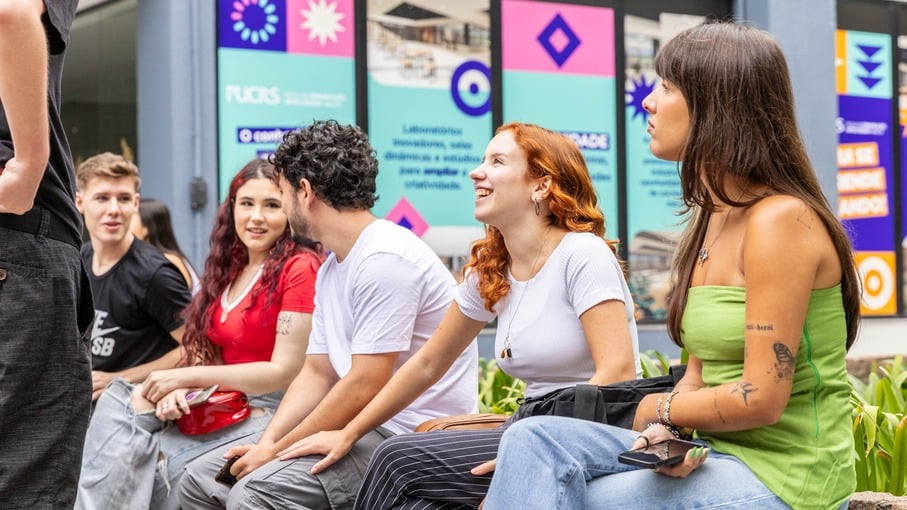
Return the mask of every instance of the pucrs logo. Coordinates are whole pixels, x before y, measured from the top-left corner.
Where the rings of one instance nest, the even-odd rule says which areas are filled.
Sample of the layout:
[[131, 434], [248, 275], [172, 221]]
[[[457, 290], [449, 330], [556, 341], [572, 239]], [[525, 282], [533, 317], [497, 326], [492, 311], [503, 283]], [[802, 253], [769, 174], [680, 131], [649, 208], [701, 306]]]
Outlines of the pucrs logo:
[[281, 91], [279, 87], [271, 87], [256, 85], [245, 85], [227, 84], [225, 87], [225, 101], [228, 103], [233, 103], [259, 105], [271, 105], [273, 106], [281, 104]]

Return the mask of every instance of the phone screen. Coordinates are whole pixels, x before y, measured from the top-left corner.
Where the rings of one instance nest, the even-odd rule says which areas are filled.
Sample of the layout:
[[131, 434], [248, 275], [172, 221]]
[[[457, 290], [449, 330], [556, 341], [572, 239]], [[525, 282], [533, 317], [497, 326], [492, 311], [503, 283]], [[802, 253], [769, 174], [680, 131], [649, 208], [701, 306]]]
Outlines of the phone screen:
[[217, 390], [219, 386], [218, 384], [215, 384], [205, 389], [191, 392], [186, 395], [186, 399], [187, 403], [190, 407], [194, 407], [207, 401], [210, 396]]
[[702, 446], [698, 443], [676, 439], [671, 439], [651, 444], [645, 448], [636, 449], [625, 452], [619, 455], [618, 460], [623, 463], [634, 465], [647, 468], [655, 468], [666, 465], [682, 462], [687, 452], [692, 448]]

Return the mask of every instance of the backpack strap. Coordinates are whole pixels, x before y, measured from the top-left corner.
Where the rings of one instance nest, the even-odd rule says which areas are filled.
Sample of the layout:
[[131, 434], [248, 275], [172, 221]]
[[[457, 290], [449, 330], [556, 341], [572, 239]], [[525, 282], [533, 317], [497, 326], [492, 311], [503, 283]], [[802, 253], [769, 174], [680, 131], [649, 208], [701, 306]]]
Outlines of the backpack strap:
[[585, 384], [578, 384], [575, 389], [574, 412], [574, 417], [577, 418], [592, 421], [596, 421], [596, 410], [597, 404], [600, 399], [599, 389], [597, 385]]

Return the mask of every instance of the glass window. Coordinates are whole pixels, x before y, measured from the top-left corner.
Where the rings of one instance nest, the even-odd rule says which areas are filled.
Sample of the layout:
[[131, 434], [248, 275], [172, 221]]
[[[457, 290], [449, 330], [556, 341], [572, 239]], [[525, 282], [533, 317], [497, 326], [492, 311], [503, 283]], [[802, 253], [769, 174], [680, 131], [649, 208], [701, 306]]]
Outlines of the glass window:
[[136, 79], [136, 0], [123, 0], [104, 4], [79, 13], [74, 21], [64, 70], [62, 90], [63, 99], [62, 110], [63, 120], [76, 164], [97, 153], [107, 151], [122, 154], [133, 161], [137, 159]]

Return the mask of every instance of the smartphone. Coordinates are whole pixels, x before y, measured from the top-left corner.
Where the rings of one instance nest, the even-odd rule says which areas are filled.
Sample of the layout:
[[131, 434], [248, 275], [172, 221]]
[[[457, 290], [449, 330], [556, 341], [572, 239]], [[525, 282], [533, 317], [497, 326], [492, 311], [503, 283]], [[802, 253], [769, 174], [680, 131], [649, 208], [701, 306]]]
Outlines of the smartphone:
[[640, 467], [654, 469], [662, 466], [674, 464], [682, 462], [687, 452], [694, 447], [702, 447], [703, 445], [698, 443], [676, 439], [671, 439], [651, 444], [647, 447], [631, 450], [621, 453], [618, 457], [619, 462]]
[[225, 464], [217, 473], [214, 478], [216, 482], [222, 483], [231, 487], [234, 486], [237, 481], [236, 477], [230, 473], [231, 466], [241, 457], [237, 455], [230, 458]]
[[207, 401], [210, 396], [217, 390], [219, 386], [217, 383], [205, 389], [189, 392], [186, 396], [186, 401], [190, 408], [201, 404]]

